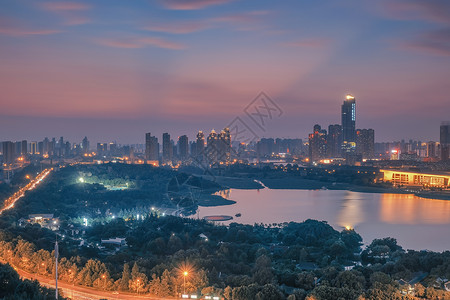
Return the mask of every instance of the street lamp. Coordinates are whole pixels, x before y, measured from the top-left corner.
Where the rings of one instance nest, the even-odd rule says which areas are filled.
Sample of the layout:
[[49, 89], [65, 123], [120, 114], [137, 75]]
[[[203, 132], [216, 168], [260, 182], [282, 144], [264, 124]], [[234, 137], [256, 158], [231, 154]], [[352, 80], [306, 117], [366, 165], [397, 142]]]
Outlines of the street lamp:
[[183, 294], [186, 294], [185, 283], [186, 285], [186, 277], [188, 276], [188, 272], [186, 271], [184, 271], [183, 274], [184, 275], [183, 278], [184, 279], [183, 286]]
[[139, 296], [140, 283], [140, 279], [137, 279], [137, 292]]

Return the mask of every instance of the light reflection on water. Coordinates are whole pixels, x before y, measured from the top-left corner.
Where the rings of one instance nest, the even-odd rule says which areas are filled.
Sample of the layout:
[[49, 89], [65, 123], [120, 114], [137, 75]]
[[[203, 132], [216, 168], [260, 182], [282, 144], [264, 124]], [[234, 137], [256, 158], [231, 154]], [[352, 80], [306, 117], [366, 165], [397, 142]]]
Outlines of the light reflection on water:
[[[420, 198], [409, 194], [387, 194], [365, 193], [337, 190], [278, 190], [265, 188], [261, 190], [244, 190], [234, 189], [218, 192], [217, 194], [237, 202], [233, 205], [213, 207], [200, 207], [198, 213], [199, 218], [209, 215], [227, 215], [234, 216], [233, 220], [225, 223], [236, 222], [248, 224], [261, 223], [269, 224], [296, 221], [300, 222], [309, 218], [327, 221], [331, 225], [338, 231], [349, 225], [353, 228], [363, 237], [365, 244], [376, 238], [389, 237], [395, 237], [405, 249], [427, 249], [437, 251], [450, 250], [450, 201]], [[239, 212], [242, 217], [235, 217]]]

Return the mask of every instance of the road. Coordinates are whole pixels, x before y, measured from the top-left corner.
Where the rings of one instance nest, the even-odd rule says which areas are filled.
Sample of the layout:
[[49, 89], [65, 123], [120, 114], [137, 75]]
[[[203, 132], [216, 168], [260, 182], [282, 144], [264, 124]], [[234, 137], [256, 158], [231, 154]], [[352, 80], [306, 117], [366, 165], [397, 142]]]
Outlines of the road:
[[[138, 295], [125, 293], [115, 294], [111, 291], [103, 291], [92, 288], [69, 284], [64, 282], [58, 281], [58, 290], [62, 292], [62, 296], [73, 299], [91, 300], [108, 299], [125, 299], [123, 300], [132, 299], [147, 299], [158, 300], [175, 299], [173, 298], [166, 298], [154, 297], [147, 295]], [[30, 273], [20, 270], [14, 267], [17, 272], [22, 279], [38, 280], [41, 285], [51, 288], [55, 289], [55, 280], [44, 276]]]
[[50, 173], [53, 169], [52, 167], [51, 169], [47, 169], [43, 170], [40, 174], [38, 174], [36, 178], [32, 180], [25, 186], [20, 189], [16, 192], [10, 197], [4, 201], [4, 206], [0, 211], [1, 215], [4, 211], [9, 209], [13, 207], [18, 200], [24, 196], [26, 191], [32, 190], [42, 182]]

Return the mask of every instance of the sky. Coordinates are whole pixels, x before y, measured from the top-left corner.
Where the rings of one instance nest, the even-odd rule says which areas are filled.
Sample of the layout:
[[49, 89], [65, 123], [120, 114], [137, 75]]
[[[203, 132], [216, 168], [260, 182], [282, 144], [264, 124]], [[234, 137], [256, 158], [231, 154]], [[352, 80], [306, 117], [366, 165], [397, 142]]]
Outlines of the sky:
[[[316, 123], [326, 127], [340, 122], [340, 107], [348, 92], [356, 98], [357, 128], [374, 128], [376, 142], [409, 139], [439, 141], [439, 124], [450, 119], [450, 2], [446, 0], [339, 0], [310, 1], [236, 0], [166, 0], [50, 1], [2, 0], [0, 12], [0, 140], [41, 140], [45, 137], [64, 137], [73, 142], [80, 142], [85, 135], [93, 142], [143, 143], [145, 131], [160, 137], [164, 131], [175, 137], [185, 134], [193, 138], [197, 131], [221, 130], [237, 117], [259, 137], [275, 137], [306, 138]], [[246, 113], [246, 108], [263, 91], [279, 109], [261, 128]]]

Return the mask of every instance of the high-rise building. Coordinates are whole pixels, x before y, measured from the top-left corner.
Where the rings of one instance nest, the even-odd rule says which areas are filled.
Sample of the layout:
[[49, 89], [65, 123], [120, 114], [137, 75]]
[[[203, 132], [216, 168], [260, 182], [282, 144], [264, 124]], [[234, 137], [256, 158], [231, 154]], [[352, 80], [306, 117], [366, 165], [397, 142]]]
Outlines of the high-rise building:
[[356, 154], [360, 155], [364, 159], [373, 159], [375, 155], [374, 148], [374, 130], [372, 129], [357, 129], [356, 132]]
[[334, 124], [336, 125], [329, 125], [328, 129], [327, 142], [327, 154], [328, 158], [334, 158], [341, 157], [342, 137], [342, 126], [338, 124]]
[[210, 133], [207, 138], [207, 145], [206, 154], [207, 152], [206, 159], [207, 157], [209, 163], [212, 163], [217, 162], [218, 156], [218, 135], [214, 129], [210, 132]]
[[179, 150], [178, 153], [181, 160], [184, 160], [188, 158], [189, 152], [189, 144], [187, 135], [182, 135], [184, 136], [180, 136], [178, 140], [178, 146]]
[[3, 164], [13, 164], [15, 159], [15, 146], [13, 142], [9, 141], [5, 141], [3, 142], [2, 143]]
[[106, 143], [97, 143], [97, 155], [98, 155], [102, 156], [107, 154], [107, 148], [108, 144]]
[[173, 151], [173, 147], [171, 142], [170, 135], [169, 133], [163, 133], [163, 149], [162, 158], [164, 163], [166, 163], [172, 161]]
[[87, 137], [85, 137], [82, 141], [82, 149], [83, 153], [85, 153], [89, 152], [90, 146], [90, 145], [89, 141]]
[[229, 128], [225, 128], [220, 132], [219, 137], [219, 146], [218, 150], [219, 154], [218, 160], [224, 162], [229, 162], [231, 157], [231, 134]]
[[275, 143], [273, 138], [261, 138], [260, 141], [258, 141], [256, 146], [257, 150], [258, 157], [262, 158], [265, 157], [270, 157], [275, 151]]
[[146, 133], [145, 146], [145, 156], [146, 160], [157, 161], [159, 160], [159, 145], [157, 137], [151, 135], [151, 133]]
[[203, 132], [201, 131], [200, 130], [197, 134], [196, 139], [196, 156], [201, 155], [204, 153], [205, 143], [205, 137]]
[[356, 149], [356, 103], [355, 99], [352, 95], [348, 94], [342, 105], [341, 109], [342, 129], [342, 149], [344, 157], [348, 159], [348, 155], [354, 154]]
[[319, 160], [327, 157], [327, 131], [323, 129], [322, 130], [320, 125], [316, 124], [313, 129], [313, 133], [309, 135], [309, 156], [310, 162], [315, 162]]
[[450, 122], [442, 122], [441, 126], [440, 127], [440, 136], [441, 156], [441, 160], [444, 161], [448, 161], [450, 158]]
[[37, 141], [32, 141], [30, 144], [30, 153], [33, 155], [38, 154], [39, 148], [38, 150], [38, 145]]
[[26, 140], [22, 140], [21, 143], [21, 155], [25, 157], [26, 155], [27, 157], [28, 149], [28, 144]]

